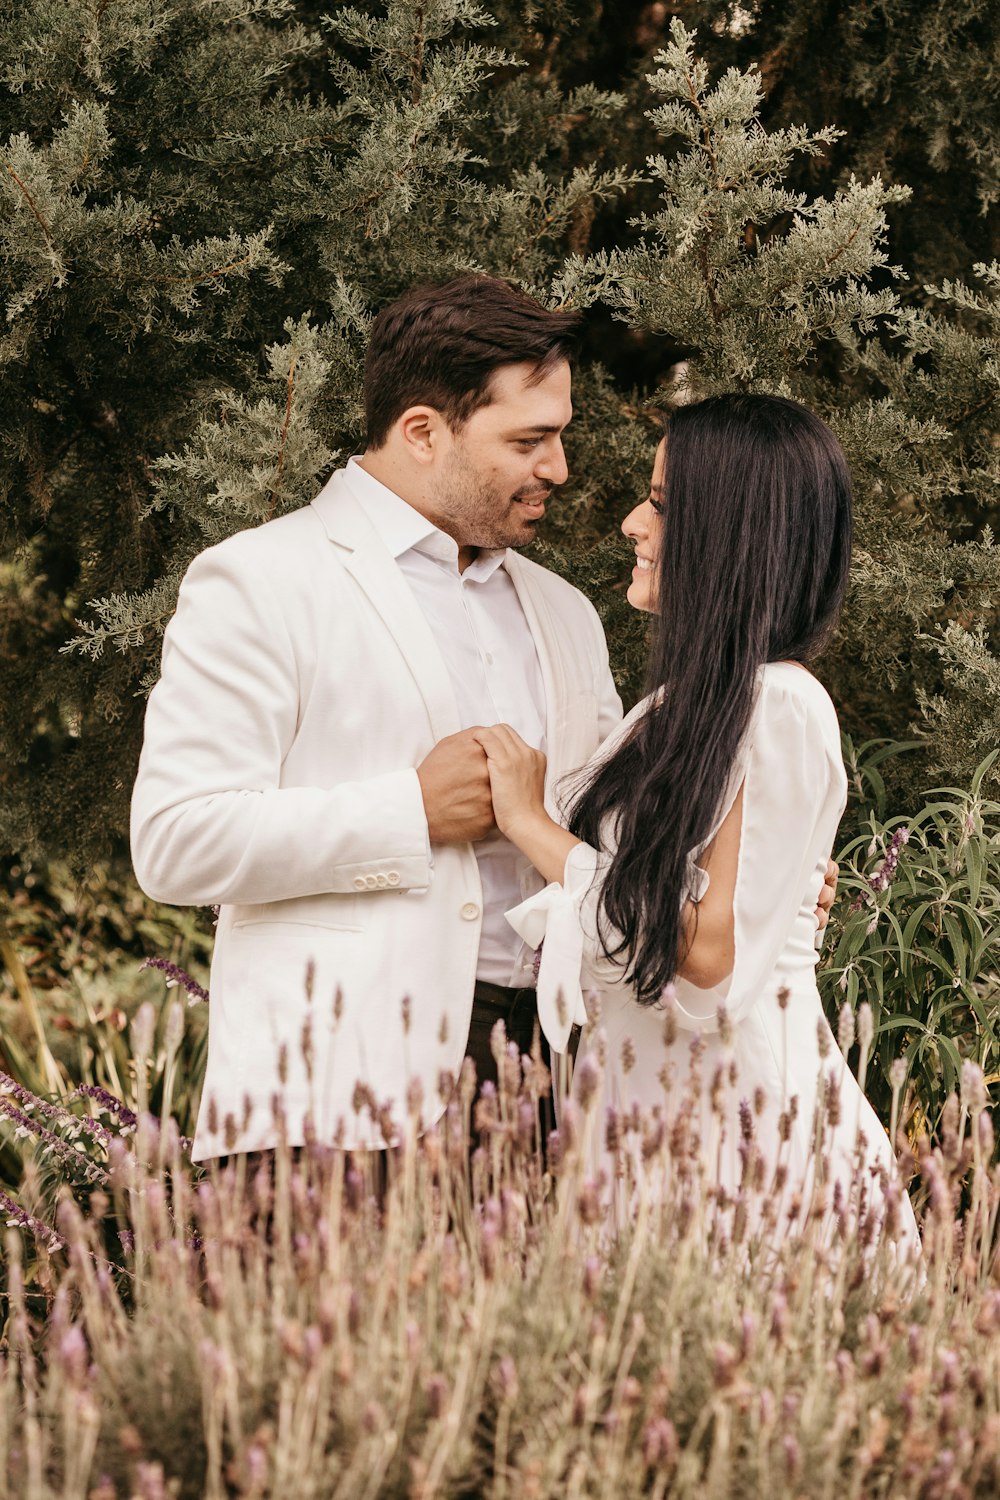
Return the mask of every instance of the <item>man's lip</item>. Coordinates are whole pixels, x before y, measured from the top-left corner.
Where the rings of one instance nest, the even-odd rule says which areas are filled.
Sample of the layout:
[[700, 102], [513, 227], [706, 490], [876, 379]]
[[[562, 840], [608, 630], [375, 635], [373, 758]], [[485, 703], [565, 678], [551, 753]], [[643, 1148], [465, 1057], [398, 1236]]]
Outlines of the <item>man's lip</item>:
[[548, 499], [548, 495], [535, 498], [517, 497], [515, 501], [528, 511], [537, 513], [538, 517], [544, 514], [546, 500]]

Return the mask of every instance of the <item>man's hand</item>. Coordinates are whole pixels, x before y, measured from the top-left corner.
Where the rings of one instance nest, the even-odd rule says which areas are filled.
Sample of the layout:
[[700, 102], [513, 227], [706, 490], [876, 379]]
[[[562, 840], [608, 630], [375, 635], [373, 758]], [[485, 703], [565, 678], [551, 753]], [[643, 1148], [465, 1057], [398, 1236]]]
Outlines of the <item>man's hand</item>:
[[828, 862], [823, 885], [818, 900], [816, 915], [818, 930], [823, 931], [828, 924], [830, 912], [836, 896], [836, 891], [839, 874], [839, 866], [831, 858]]
[[484, 749], [474, 739], [475, 728], [446, 737], [438, 742], [417, 768], [431, 844], [455, 844], [482, 839], [496, 828], [494, 816], [487, 758]]
[[546, 756], [526, 744], [511, 726], [502, 723], [489, 728], [474, 730], [477, 739], [487, 755], [495, 818], [501, 831], [516, 843], [511, 824], [526, 820], [550, 821], [544, 807]]

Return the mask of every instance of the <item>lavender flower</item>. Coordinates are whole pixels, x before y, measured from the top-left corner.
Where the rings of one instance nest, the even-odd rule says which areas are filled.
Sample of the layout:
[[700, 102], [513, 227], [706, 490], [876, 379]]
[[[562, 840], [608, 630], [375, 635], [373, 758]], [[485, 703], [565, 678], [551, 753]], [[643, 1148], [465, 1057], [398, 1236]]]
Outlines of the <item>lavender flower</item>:
[[[7, 1074], [0, 1070], [0, 1097], [11, 1096], [19, 1102], [25, 1114], [30, 1115], [35, 1112], [66, 1129], [71, 1136], [75, 1137], [86, 1131], [98, 1137], [106, 1144], [111, 1138], [111, 1132], [99, 1122], [88, 1117], [81, 1118], [65, 1108], [51, 1103], [34, 1094]], [[82, 1092], [78, 1089], [73, 1097]]]
[[29, 1213], [4, 1191], [0, 1190], [0, 1210], [4, 1215], [7, 1226], [27, 1230], [38, 1241], [45, 1244], [50, 1251], [63, 1248], [65, 1243], [61, 1237], [53, 1228]]
[[157, 957], [150, 957], [140, 966], [140, 970], [147, 968], [152, 968], [163, 972], [167, 979], [168, 986], [180, 985], [190, 997], [189, 1004], [209, 1000], [209, 993], [181, 967], [168, 960]]
[[[870, 891], [876, 895], [886, 890], [894, 879], [899, 861], [902, 848], [909, 841], [910, 833], [908, 826], [900, 825], [890, 837], [883, 860], [872, 874], [865, 879]], [[853, 913], [861, 908], [864, 898], [860, 893], [851, 904], [849, 911]]]
[[110, 1180], [108, 1173], [60, 1137], [12, 1103], [5, 1097], [0, 1096], [0, 1113], [6, 1116], [15, 1126], [14, 1137], [24, 1139], [34, 1136], [44, 1151], [51, 1153], [76, 1170], [81, 1170], [87, 1179], [107, 1184]]
[[123, 1127], [123, 1133], [134, 1130], [138, 1123], [138, 1116], [115, 1096], [98, 1085], [81, 1085], [74, 1091], [74, 1097], [81, 1096], [93, 1098], [104, 1111], [116, 1117]]
[[989, 1101], [983, 1071], [972, 1059], [965, 1059], [961, 1069], [961, 1098], [963, 1106], [974, 1114], [978, 1114], [986, 1108]]

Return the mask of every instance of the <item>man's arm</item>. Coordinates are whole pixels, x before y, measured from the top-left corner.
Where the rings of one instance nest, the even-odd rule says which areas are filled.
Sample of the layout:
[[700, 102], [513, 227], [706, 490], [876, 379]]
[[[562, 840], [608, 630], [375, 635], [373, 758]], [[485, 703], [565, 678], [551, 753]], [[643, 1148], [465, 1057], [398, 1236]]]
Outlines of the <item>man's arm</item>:
[[[265, 578], [247, 576], [245, 559], [228, 548], [215, 548], [196, 559], [182, 585], [177, 612], [165, 635], [162, 676], [148, 704], [144, 746], [132, 803], [132, 851], [138, 882], [155, 899], [180, 904], [251, 903], [367, 889], [370, 875], [385, 889], [424, 888], [432, 880], [428, 828], [419, 766], [329, 787], [280, 787], [281, 767], [296, 735], [300, 710], [297, 666], [282, 616]], [[484, 756], [470, 739], [463, 754], [453, 746], [449, 766], [452, 786], [471, 783], [467, 802], [475, 805], [474, 784], [489, 789]], [[476, 815], [453, 826], [452, 833], [482, 826], [482, 794]], [[439, 815], [432, 788], [430, 814]]]

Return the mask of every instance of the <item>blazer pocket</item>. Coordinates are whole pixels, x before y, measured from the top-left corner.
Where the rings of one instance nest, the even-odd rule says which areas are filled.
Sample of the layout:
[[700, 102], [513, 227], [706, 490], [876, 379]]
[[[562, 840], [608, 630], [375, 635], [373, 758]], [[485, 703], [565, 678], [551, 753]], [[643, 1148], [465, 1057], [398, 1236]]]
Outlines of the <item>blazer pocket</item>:
[[231, 925], [233, 930], [241, 930], [262, 925], [276, 924], [360, 933], [366, 926], [358, 899], [355, 895], [323, 894], [317, 896], [234, 907]]
[[318, 1067], [335, 1033], [344, 1023], [340, 1016], [344, 993], [356, 989], [359, 967], [363, 970], [369, 945], [358, 931], [304, 921], [249, 920], [230, 930], [224, 944], [224, 986], [213, 995], [212, 1004], [219, 1004], [221, 1024], [227, 1035], [232, 1068], [252, 1094], [270, 1096], [281, 1048], [287, 1053], [289, 1098], [301, 1093], [304, 1083], [303, 1023], [310, 1017]]

